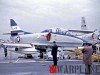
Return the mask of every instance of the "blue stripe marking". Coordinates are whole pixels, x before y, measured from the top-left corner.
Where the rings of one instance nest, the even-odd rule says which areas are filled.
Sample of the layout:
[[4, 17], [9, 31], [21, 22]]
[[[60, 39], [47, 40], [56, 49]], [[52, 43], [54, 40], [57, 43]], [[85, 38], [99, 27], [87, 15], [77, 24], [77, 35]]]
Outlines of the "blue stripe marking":
[[24, 32], [24, 34], [34, 34], [29, 32], [28, 32]]
[[14, 33], [23, 32], [25, 32], [21, 30], [17, 30], [15, 31], [11, 31], [11, 33]]
[[33, 34], [30, 32], [26, 32], [21, 30], [17, 30], [15, 31], [11, 31], [11, 33], [15, 33], [24, 32], [24, 34]]
[[76, 38], [82, 40], [83, 42], [87, 42], [87, 41], [74, 35], [71, 35], [68, 31], [60, 32], [62, 31], [58, 28], [57, 27], [56, 32], [52, 32], [52, 29], [48, 29], [41, 32], [41, 33], [48, 32], [49, 32], [53, 34], [63, 35]]
[[73, 35], [69, 34], [61, 34], [56, 32], [52, 32], [50, 33], [61, 35], [63, 35], [76, 38], [82, 40], [83, 42], [87, 42], [87, 41], [83, 39]]

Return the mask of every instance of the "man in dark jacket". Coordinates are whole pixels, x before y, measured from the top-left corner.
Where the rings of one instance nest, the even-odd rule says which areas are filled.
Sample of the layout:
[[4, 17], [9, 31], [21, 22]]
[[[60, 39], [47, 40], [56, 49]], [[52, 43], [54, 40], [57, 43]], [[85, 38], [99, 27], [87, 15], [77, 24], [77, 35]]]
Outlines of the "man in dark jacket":
[[57, 46], [55, 41], [53, 42], [54, 44], [52, 48], [52, 53], [54, 65], [57, 66], [57, 52], [58, 46]]
[[7, 47], [4, 47], [4, 52], [6, 58], [7, 56]]
[[96, 44], [94, 44], [92, 45], [93, 51], [93, 53], [97, 54], [96, 53]]

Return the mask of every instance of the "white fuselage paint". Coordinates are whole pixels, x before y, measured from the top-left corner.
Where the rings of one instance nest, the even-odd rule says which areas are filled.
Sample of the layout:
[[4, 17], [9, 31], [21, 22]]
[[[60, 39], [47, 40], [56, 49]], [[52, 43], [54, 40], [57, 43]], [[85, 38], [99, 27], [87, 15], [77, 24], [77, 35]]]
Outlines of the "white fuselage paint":
[[[50, 34], [51, 34], [50, 38], [51, 36], [50, 41], [47, 41], [47, 37], [46, 37], [49, 32], [36, 33], [32, 34], [27, 34], [15, 36], [11, 36], [11, 39], [12, 41], [17, 43], [18, 42], [18, 38], [16, 37], [20, 37], [20, 43], [29, 43], [33, 44], [31, 43], [42, 42], [54, 42], [52, 41], [61, 42], [74, 43], [75, 44], [76, 43], [80, 43], [79, 47], [81, 44], [82, 46], [83, 41], [80, 39], [69, 35], [71, 34], [67, 31], [63, 29], [59, 29], [57, 28], [55, 29], [50, 29]], [[18, 49], [20, 50], [15, 52], [21, 53], [25, 53], [25, 54], [29, 53], [32, 54], [33, 52], [32, 51], [36, 52], [34, 50], [36, 49], [30, 48], [26, 49], [28, 48], [24, 49], [26, 48], [20, 48]], [[71, 45], [72, 47], [72, 44], [67, 45], [70, 46]]]
[[[20, 42], [23, 43], [27, 43], [40, 42], [47, 42], [46, 36], [45, 38], [45, 33], [38, 33], [36, 34], [32, 34], [22, 35], [18, 36], [20, 37]], [[54, 41], [58, 42], [62, 42], [75, 43], [83, 43], [83, 41], [77, 38], [69, 36], [64, 35], [54, 34], [51, 33], [51, 37], [50, 41], [48, 41], [48, 42], [53, 42]], [[17, 38], [17, 36], [13, 37], [12, 36], [12, 41], [16, 42]]]

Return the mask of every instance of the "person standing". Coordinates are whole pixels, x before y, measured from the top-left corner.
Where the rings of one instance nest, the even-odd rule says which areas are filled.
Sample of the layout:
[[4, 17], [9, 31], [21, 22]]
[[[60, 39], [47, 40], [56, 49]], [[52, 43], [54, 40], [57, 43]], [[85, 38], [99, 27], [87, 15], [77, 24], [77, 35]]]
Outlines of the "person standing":
[[55, 41], [52, 43], [54, 44], [52, 48], [52, 53], [54, 65], [57, 66], [57, 54], [58, 46], [57, 46]]
[[4, 52], [6, 58], [7, 56], [7, 47], [4, 47]]
[[84, 47], [82, 51], [83, 55], [83, 62], [85, 65], [85, 74], [90, 74], [91, 72], [92, 59], [92, 52], [93, 54], [92, 44], [86, 43], [83, 44]]

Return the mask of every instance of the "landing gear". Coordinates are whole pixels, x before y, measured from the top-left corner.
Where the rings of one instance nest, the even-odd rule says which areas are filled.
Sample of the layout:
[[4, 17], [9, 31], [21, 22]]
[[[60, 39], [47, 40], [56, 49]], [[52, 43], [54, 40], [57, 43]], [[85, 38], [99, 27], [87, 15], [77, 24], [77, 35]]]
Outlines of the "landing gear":
[[44, 57], [43, 52], [46, 52], [46, 49], [41, 49], [40, 52], [40, 59], [43, 59], [43, 55]]
[[7, 47], [4, 47], [4, 52], [6, 58], [7, 56]]
[[44, 52], [40, 51], [40, 59], [43, 59], [43, 53]]
[[71, 59], [71, 56], [69, 55], [68, 54], [67, 59]]
[[24, 57], [28, 59], [32, 59], [33, 58], [32, 54], [25, 54], [25, 56]]
[[18, 51], [18, 48], [16, 46], [15, 51]]

